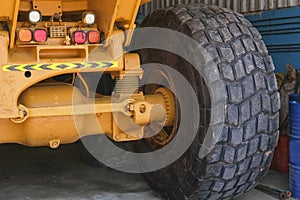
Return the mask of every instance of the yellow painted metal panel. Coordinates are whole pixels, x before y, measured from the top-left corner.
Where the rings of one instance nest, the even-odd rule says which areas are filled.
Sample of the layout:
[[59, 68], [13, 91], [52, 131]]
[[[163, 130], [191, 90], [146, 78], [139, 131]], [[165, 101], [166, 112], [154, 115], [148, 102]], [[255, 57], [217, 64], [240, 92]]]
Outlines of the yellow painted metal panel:
[[1, 5], [0, 13], [0, 17], [4, 17], [10, 20], [13, 20], [14, 16], [15, 8], [16, 4], [17, 6], [19, 2], [18, 0], [9, 0], [4, 2]]

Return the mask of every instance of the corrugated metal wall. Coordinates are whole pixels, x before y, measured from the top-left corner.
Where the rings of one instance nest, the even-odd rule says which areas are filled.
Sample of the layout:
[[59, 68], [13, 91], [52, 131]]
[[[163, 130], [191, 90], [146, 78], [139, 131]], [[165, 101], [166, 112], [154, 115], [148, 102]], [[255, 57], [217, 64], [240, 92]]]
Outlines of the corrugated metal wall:
[[263, 39], [275, 64], [277, 72], [286, 72], [285, 68], [287, 64], [291, 64], [298, 69], [300, 69], [300, 10], [300, 6], [294, 7], [267, 11], [253, 15], [248, 15], [247, 17], [252, 23], [256, 27], [263, 37]]
[[221, 7], [226, 7], [241, 13], [247, 13], [258, 12], [260, 11], [274, 9], [287, 7], [296, 6], [300, 5], [300, 0], [151, 0], [153, 1], [147, 4], [142, 7], [142, 11], [145, 16], [158, 9], [168, 7], [172, 5], [181, 4], [192, 3], [196, 3], [211, 4], [218, 5]]

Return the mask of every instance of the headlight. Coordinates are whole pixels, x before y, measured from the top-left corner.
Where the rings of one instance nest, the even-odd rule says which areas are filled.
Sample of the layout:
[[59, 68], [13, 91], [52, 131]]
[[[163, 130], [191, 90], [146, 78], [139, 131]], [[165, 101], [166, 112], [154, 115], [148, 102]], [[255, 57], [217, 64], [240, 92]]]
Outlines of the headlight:
[[96, 15], [92, 12], [87, 12], [83, 13], [83, 20], [82, 18], [83, 23], [85, 23], [87, 25], [93, 25], [95, 23], [96, 19]]
[[39, 22], [40, 20], [41, 22], [41, 16], [42, 18], [40, 11], [36, 10], [33, 10], [29, 12], [29, 21], [33, 24], [35, 24]]

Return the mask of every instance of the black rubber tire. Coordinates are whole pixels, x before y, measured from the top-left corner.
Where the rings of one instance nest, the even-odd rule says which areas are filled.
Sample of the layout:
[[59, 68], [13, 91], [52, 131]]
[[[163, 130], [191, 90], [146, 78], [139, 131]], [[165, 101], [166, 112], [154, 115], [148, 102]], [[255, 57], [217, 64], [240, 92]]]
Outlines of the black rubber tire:
[[[184, 33], [200, 43], [213, 57], [227, 89], [223, 95], [227, 97], [226, 124], [215, 148], [203, 159], [198, 158], [198, 153], [205, 134], [205, 127], [201, 127], [195, 141], [189, 149], [181, 158], [166, 168], [157, 171], [144, 174], [151, 188], [155, 191], [164, 199], [176, 200], [187, 199], [232, 199], [254, 188], [257, 184], [268, 171], [278, 139], [279, 117], [278, 112], [280, 107], [280, 103], [276, 80], [274, 73], [274, 65], [259, 32], [241, 15], [229, 10], [208, 5], [190, 4], [192, 5], [181, 5], [154, 12], [145, 19], [142, 27], [161, 27], [175, 30]], [[182, 61], [167, 52], [152, 49], [139, 51], [143, 64], [152, 63], [161, 63], [169, 66], [184, 74], [192, 82], [197, 84], [199, 100], [203, 103], [207, 103], [202, 99], [205, 95], [199, 87], [203, 88], [198, 77], [187, 71], [192, 71], [188, 62], [184, 66]], [[143, 147], [139, 146], [140, 151], [145, 151]], [[209, 110], [208, 105], [201, 108]]]

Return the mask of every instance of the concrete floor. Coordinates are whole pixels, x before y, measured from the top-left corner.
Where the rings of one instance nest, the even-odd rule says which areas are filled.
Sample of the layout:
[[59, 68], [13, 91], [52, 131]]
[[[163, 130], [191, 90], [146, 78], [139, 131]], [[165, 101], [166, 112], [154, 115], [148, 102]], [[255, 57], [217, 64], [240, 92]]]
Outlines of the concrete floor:
[[[53, 199], [58, 200], [62, 199], [79, 200], [87, 199], [98, 200], [127, 200], [131, 199], [146, 200], [160, 200], [152, 192], [147, 185], [141, 175], [136, 175], [126, 174], [105, 168], [95, 169], [83, 163], [77, 152], [76, 145], [69, 145], [61, 147], [59, 150], [52, 150], [48, 148], [28, 148], [17, 145], [0, 145], [0, 154], [1, 158], [0, 165], [0, 199], [12, 199], [16, 200], [20, 199], [32, 200]], [[288, 189], [288, 175], [271, 171], [268, 177], [265, 178], [264, 182], [270, 185], [277, 186], [282, 189]], [[237, 199], [240, 200], [270, 200], [277, 199], [256, 190], [254, 190]]]

